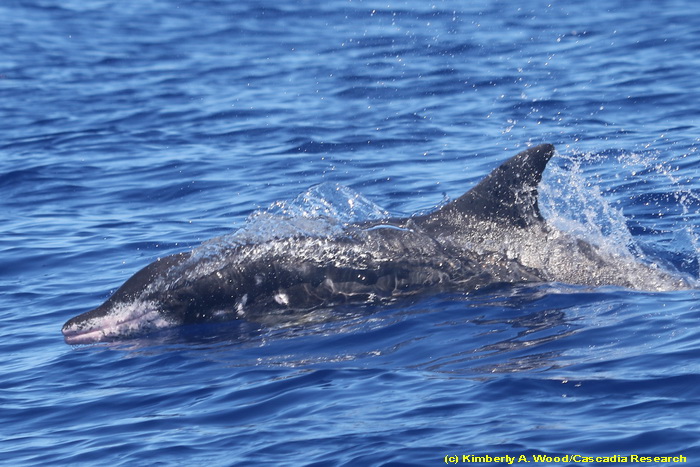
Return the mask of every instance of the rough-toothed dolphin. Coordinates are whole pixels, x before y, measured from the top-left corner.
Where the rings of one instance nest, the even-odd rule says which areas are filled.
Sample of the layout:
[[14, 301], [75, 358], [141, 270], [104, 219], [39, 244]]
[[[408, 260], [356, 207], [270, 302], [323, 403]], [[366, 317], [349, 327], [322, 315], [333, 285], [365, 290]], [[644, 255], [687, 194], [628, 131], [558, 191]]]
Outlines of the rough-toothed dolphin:
[[103, 304], [66, 322], [62, 329], [67, 344], [81, 344], [109, 340], [191, 323], [241, 319], [264, 323], [267, 316], [294, 310], [306, 310], [349, 302], [380, 302], [430, 290], [473, 291], [493, 283], [558, 282], [588, 285], [613, 285], [644, 290], [670, 290], [689, 287], [687, 282], [655, 267], [635, 261], [630, 255], [605, 253], [595, 246], [550, 227], [539, 212], [537, 188], [544, 170], [555, 150], [549, 143], [524, 150], [505, 162], [464, 195], [427, 215], [351, 224], [340, 235], [287, 237], [254, 244], [239, 244], [204, 253], [197, 249], [159, 259], [136, 273]]

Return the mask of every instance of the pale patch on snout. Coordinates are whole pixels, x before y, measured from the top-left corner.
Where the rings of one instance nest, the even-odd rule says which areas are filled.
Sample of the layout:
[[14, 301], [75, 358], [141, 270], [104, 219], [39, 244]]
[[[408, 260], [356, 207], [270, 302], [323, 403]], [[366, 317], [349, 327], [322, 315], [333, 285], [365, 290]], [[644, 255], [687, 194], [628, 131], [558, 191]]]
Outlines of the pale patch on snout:
[[[150, 302], [119, 303], [112, 307], [109, 312], [99, 316], [89, 317], [88, 313], [79, 316], [65, 324], [62, 330], [66, 344], [87, 344], [110, 340], [118, 337], [120, 338], [131, 335], [141, 334], [151, 331], [172, 327], [174, 323], [166, 318], [158, 311], [156, 302]], [[80, 320], [81, 316], [85, 316], [85, 320]]]

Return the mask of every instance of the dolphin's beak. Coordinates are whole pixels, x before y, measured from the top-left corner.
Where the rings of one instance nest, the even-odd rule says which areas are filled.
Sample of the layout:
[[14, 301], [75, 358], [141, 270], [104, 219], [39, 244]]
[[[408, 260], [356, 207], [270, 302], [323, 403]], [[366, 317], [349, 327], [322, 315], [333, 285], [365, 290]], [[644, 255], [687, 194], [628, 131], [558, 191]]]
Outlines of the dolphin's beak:
[[119, 303], [114, 304], [107, 302], [99, 307], [70, 319], [63, 325], [62, 330], [65, 342], [72, 345], [88, 344], [117, 339], [173, 326], [170, 321], [166, 320], [153, 304], [149, 302]]

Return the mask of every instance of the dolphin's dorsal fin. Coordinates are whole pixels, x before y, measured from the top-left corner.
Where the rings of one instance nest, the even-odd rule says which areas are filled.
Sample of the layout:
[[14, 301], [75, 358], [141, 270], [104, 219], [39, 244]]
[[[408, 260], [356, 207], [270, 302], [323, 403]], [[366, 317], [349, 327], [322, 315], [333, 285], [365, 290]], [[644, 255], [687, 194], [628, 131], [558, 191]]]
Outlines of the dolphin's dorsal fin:
[[442, 223], [446, 218], [458, 216], [492, 220], [506, 223], [513, 226], [524, 227], [543, 220], [539, 210], [537, 188], [547, 163], [555, 153], [555, 147], [550, 144], [543, 144], [528, 149], [517, 154], [494, 170], [476, 186], [460, 197], [444, 206], [430, 215], [415, 219], [418, 223], [422, 221], [429, 224]]

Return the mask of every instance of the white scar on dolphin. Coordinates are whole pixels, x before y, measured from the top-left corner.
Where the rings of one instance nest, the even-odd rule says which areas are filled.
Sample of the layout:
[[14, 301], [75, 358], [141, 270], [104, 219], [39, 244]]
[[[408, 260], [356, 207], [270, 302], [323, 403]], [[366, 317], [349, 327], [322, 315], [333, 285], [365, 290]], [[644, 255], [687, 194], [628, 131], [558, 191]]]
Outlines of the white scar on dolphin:
[[446, 291], [473, 291], [495, 284], [504, 284], [557, 282], [591, 286], [612, 285], [641, 290], [659, 291], [691, 288], [691, 283], [652, 264], [641, 263], [629, 255], [612, 254], [550, 226], [539, 212], [537, 188], [547, 163], [555, 153], [554, 145], [542, 144], [519, 153], [498, 167], [467, 193], [427, 215], [348, 224], [341, 233], [327, 236], [303, 235], [271, 239], [258, 243], [237, 244], [218, 249], [215, 254], [201, 254], [197, 249], [159, 259], [136, 273], [102, 305], [67, 321], [61, 330], [67, 344], [83, 344], [129, 337], [187, 324], [241, 319], [265, 324], [273, 316], [348, 303], [386, 302], [418, 293]]

